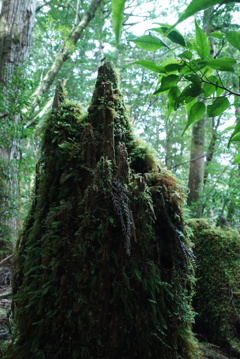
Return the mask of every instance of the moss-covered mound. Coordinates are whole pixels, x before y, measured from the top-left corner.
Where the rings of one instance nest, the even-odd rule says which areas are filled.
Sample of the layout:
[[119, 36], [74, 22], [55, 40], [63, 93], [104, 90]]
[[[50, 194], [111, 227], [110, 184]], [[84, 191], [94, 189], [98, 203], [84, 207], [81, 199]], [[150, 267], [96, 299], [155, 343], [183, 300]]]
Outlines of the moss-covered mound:
[[195, 244], [194, 250], [197, 258], [197, 264], [196, 275], [197, 279], [196, 288], [196, 294], [194, 298], [193, 304], [198, 314], [196, 318], [196, 331], [204, 335], [210, 341], [221, 347], [226, 352], [230, 353], [231, 358], [240, 358], [240, 237], [237, 232], [227, 227], [223, 228], [215, 227], [210, 226], [205, 220], [200, 219], [198, 220], [190, 220], [189, 224], [193, 231], [194, 244]]
[[14, 280], [14, 316], [15, 324], [14, 341], [5, 357], [13, 359], [130, 359], [134, 358], [175, 359], [196, 359], [201, 357], [191, 330], [193, 316], [190, 305], [193, 279], [192, 274], [191, 253], [186, 242], [181, 209], [183, 193], [175, 178], [167, 170], [161, 170], [150, 150], [134, 138], [128, 121], [115, 73], [110, 62], [100, 68], [92, 102], [87, 115], [83, 115], [81, 108], [67, 99], [60, 87], [56, 92], [53, 109], [46, 125], [40, 160], [37, 167], [36, 185], [33, 203], [17, 248], [17, 259]]

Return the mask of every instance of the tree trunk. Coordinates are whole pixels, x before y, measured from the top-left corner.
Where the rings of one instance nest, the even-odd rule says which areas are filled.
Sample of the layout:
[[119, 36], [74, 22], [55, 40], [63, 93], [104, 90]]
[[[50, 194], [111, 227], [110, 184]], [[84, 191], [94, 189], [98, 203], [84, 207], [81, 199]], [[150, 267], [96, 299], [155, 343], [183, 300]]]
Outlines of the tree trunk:
[[190, 167], [188, 186], [189, 188], [189, 193], [187, 203], [190, 206], [194, 205], [193, 212], [194, 217], [200, 217], [202, 214], [202, 207], [200, 201], [200, 193], [203, 187], [204, 173], [204, 151], [205, 129], [205, 117], [200, 120], [193, 125], [192, 136], [191, 148]]
[[[237, 213], [236, 212], [237, 206], [235, 200], [236, 193], [233, 193], [229, 202], [227, 210], [227, 219], [230, 223], [234, 223], [235, 222], [239, 223], [239, 217]], [[238, 185], [236, 185], [236, 188], [239, 188], [240, 184], [240, 164], [237, 164], [235, 173], [233, 175], [236, 181], [238, 181]], [[240, 107], [236, 107], [235, 110], [236, 122], [236, 126], [239, 122], [240, 124]], [[238, 142], [235, 146], [237, 147], [240, 152], [240, 146]], [[230, 180], [231, 182], [231, 177]]]
[[24, 66], [29, 55], [35, 14], [36, 0], [3, 0], [0, 15], [0, 112], [1, 124], [0, 147], [0, 211], [1, 241], [6, 242], [15, 237], [18, 225], [16, 210], [18, 202], [17, 198], [18, 190], [19, 140], [21, 132], [20, 115], [20, 103], [23, 99], [20, 88], [21, 89], [24, 71]]
[[[187, 201], [187, 204], [192, 207], [192, 215], [195, 217], [201, 217], [203, 213], [203, 208], [201, 202], [201, 193], [203, 189], [204, 180], [205, 158], [204, 152], [205, 138], [205, 118], [203, 118], [193, 125], [191, 145], [190, 166], [188, 185], [189, 189], [189, 193]], [[206, 34], [209, 35], [212, 30], [211, 15], [214, 7], [210, 7], [204, 11], [203, 20], [203, 27]], [[211, 51], [211, 55], [214, 56], [214, 47], [212, 42], [210, 43]], [[214, 138], [210, 149], [212, 150], [215, 145], [215, 140]]]

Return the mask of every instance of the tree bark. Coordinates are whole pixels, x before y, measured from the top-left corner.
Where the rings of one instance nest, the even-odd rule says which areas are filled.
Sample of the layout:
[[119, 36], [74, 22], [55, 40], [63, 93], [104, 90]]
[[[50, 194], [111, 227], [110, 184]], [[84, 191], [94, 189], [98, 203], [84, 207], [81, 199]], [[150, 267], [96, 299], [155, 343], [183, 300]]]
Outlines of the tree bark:
[[190, 206], [196, 203], [194, 213], [195, 217], [200, 217], [202, 213], [202, 209], [199, 202], [200, 198], [200, 192], [202, 189], [204, 177], [204, 150], [205, 128], [205, 118], [202, 118], [201, 120], [194, 124], [192, 132], [191, 153], [190, 163], [189, 182], [188, 180], [189, 193], [187, 203]]
[[[192, 138], [191, 145], [190, 166], [188, 186], [189, 188], [189, 193], [187, 203], [189, 206], [193, 206], [193, 213], [194, 217], [201, 217], [203, 212], [202, 203], [201, 205], [200, 196], [203, 189], [204, 177], [204, 164], [205, 158], [204, 154], [205, 136], [205, 118], [203, 118], [193, 125]], [[212, 6], [204, 11], [203, 20], [203, 27], [206, 34], [209, 35], [213, 29], [212, 28], [211, 16], [213, 8]], [[212, 41], [210, 44], [211, 52], [212, 57], [214, 53], [214, 47]], [[212, 151], [215, 144], [216, 139], [213, 139], [212, 147], [211, 149]]]
[[1, 124], [0, 147], [0, 214], [1, 234], [0, 232], [1, 243], [8, 241], [16, 236], [17, 224], [17, 217], [15, 212], [17, 207], [18, 179], [19, 141], [20, 135], [20, 106], [19, 102], [21, 83], [23, 76], [25, 63], [28, 58], [30, 49], [35, 16], [36, 0], [3, 0], [1, 4], [0, 15], [0, 110]]

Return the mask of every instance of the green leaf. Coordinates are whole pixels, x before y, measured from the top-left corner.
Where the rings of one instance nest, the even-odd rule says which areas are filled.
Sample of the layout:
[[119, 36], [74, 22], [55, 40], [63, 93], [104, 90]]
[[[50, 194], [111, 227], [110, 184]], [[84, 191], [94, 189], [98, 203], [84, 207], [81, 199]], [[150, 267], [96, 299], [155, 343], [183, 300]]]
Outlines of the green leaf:
[[206, 62], [201, 60], [202, 59], [198, 59], [190, 61], [184, 64], [186, 65], [184, 67], [183, 65], [180, 71], [180, 74], [185, 75], [193, 73], [194, 74], [199, 71], [203, 69], [206, 65]]
[[123, 16], [123, 12], [126, 0], [112, 0], [112, 16], [113, 28], [115, 36], [117, 43], [119, 43], [121, 26], [124, 18]]
[[217, 4], [225, 4], [233, 2], [235, 3], [239, 3], [240, 1], [240, 0], [196, 0], [192, 0], [191, 2], [186, 9], [181, 15], [178, 20], [170, 29], [170, 30], [175, 27], [175, 26], [188, 18], [196, 13], [209, 7], [213, 6]]
[[[167, 71], [170, 73], [171, 72], [176, 73], [181, 67], [182, 65], [183, 67], [183, 62], [175, 59], [176, 58], [170, 58], [166, 60], [161, 63], [161, 67], [162, 66], [166, 69], [168, 69]], [[169, 70], [172, 69], [174, 70]]]
[[206, 64], [212, 68], [216, 70], [225, 71], [229, 71], [234, 72], [233, 64], [234, 65], [236, 64], [236, 60], [235, 59], [226, 57], [227, 58], [221, 58], [219, 59], [206, 61]]
[[[217, 89], [217, 87], [216, 86], [209, 83], [204, 83], [203, 85], [203, 89], [206, 96], [208, 97], [212, 95]], [[213, 75], [208, 78], [209, 82], [212, 82], [213, 84], [217, 84], [219, 83], [219, 79], [215, 76]]]
[[238, 121], [235, 126], [234, 129], [233, 133], [232, 133], [228, 143], [228, 147], [229, 147], [232, 140], [234, 136], [240, 132], [240, 121]]
[[195, 97], [199, 96], [202, 92], [202, 91], [201, 87], [198, 86], [193, 83], [191, 83], [191, 84], [184, 88], [184, 89], [178, 99], [178, 102], [181, 103], [187, 103], [192, 101], [194, 97]]
[[193, 104], [197, 102], [197, 97], [195, 97], [191, 99], [191, 101], [185, 104], [185, 109], [188, 116], [190, 114], [190, 110], [193, 105]]
[[240, 33], [235, 31], [231, 31], [227, 33], [226, 38], [229, 43], [234, 47], [239, 50], [240, 50]]
[[[225, 90], [223, 88], [217, 87], [216, 92], [217, 97], [221, 96], [222, 94]], [[217, 84], [217, 85], [222, 86], [224, 86], [222, 82], [219, 80]]]
[[210, 50], [209, 41], [207, 36], [201, 29], [198, 25], [195, 19], [196, 40], [196, 49], [198, 53], [202, 60], [205, 60], [210, 53]]
[[176, 72], [183, 66], [181, 65], [176, 63], [174, 64], [169, 64], [165, 66], [166, 73], [167, 72]]
[[149, 51], [155, 51], [159, 49], [164, 46], [167, 47], [167, 46], [163, 41], [156, 37], [149, 34], [150, 35], [144, 35], [130, 41], [134, 42], [139, 48]]
[[172, 88], [171, 88], [169, 92], [168, 91], [167, 103], [168, 111], [167, 118], [168, 120], [170, 116], [173, 111], [176, 110], [176, 100], [180, 94], [180, 89], [176, 86]]
[[164, 67], [162, 66], [160, 66], [151, 61], [145, 60], [138, 60], [140, 61], [136, 61], [128, 65], [133, 65], [135, 64], [140, 65], [149, 70], [153, 72], [160, 73], [166, 73], [166, 71]]
[[236, 133], [232, 138], [231, 141], [240, 141], [240, 132]]
[[229, 100], [225, 97], [221, 97], [223, 98], [216, 98], [213, 102], [213, 104], [208, 106], [207, 108], [207, 112], [209, 117], [213, 117], [221, 115], [230, 105], [230, 104]]
[[197, 102], [193, 104], [190, 110], [189, 116], [188, 117], [188, 121], [182, 134], [182, 137], [186, 131], [190, 126], [191, 125], [195, 122], [200, 120], [204, 115], [205, 111], [206, 108], [204, 103], [202, 102]]
[[240, 153], [238, 153], [238, 154], [235, 158], [233, 164], [239, 164], [240, 162]]
[[201, 87], [201, 80], [199, 76], [192, 74], [188, 75], [186, 75], [185, 78], [186, 79], [191, 82], [198, 86], [199, 87]]
[[[173, 42], [178, 44], [184, 47], [186, 47], [186, 45], [185, 40], [183, 36], [178, 30], [175, 29], [173, 30], [167, 34], [167, 38]], [[151, 30], [155, 31], [159, 33], [164, 36], [171, 27], [170, 25], [164, 24], [157, 24], [161, 26], [158, 28], [152, 28]]]
[[210, 32], [210, 36], [215, 38], [222, 39], [224, 39], [222, 38], [226, 35], [225, 34], [219, 31], [215, 31], [211, 33]]
[[159, 94], [157, 93], [163, 92], [170, 89], [170, 88], [175, 87], [180, 79], [180, 77], [176, 75], [168, 75], [170, 76], [163, 77], [161, 81], [161, 86], [153, 93], [155, 94]]
[[188, 59], [186, 60], [191, 60], [193, 55], [192, 56], [192, 52], [188, 50], [185, 51], [179, 55], [177, 55], [181, 58]]

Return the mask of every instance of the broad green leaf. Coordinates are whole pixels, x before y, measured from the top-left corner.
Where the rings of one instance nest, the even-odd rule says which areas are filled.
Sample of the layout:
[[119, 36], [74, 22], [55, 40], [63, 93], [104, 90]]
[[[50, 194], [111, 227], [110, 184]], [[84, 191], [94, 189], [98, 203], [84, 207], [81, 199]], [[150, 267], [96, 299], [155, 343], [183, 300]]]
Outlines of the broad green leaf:
[[191, 73], [194, 74], [199, 71], [203, 69], [206, 65], [206, 62], [201, 60], [202, 59], [198, 59], [187, 62], [187, 64], [185, 61], [185, 66], [182, 66], [181, 71], [180, 69], [180, 74], [184, 75], [191, 74]]
[[226, 57], [227, 58], [218, 58], [220, 59], [206, 61], [207, 65], [216, 70], [225, 71], [229, 71], [234, 72], [233, 64], [234, 65], [236, 64], [236, 60], [235, 59]]
[[175, 72], [176, 72], [183, 66], [179, 64], [169, 64], [166, 66], [165, 67], [166, 72], [170, 72], [168, 73]]
[[167, 99], [167, 103], [168, 111], [167, 118], [168, 120], [170, 116], [173, 111], [176, 110], [176, 100], [180, 94], [180, 89], [176, 86], [172, 88], [171, 88], [169, 92], [168, 93]]
[[[219, 87], [217, 87], [216, 93], [217, 97], [220, 97], [225, 90], [223, 88]], [[219, 86], [224, 86], [220, 80], [219, 80], [217, 84]]]
[[225, 4], [233, 2], [236, 3], [240, 3], [240, 0], [196, 0], [192, 0], [190, 4], [188, 5], [186, 9], [181, 15], [178, 20], [169, 30], [169, 31], [173, 29], [176, 25], [180, 23], [196, 13], [209, 7], [219, 4]]
[[202, 60], [205, 60], [210, 53], [210, 49], [208, 37], [207, 36], [201, 29], [198, 25], [196, 21], [195, 21], [196, 39], [196, 49], [198, 53]]
[[123, 16], [123, 12], [126, 0], [112, 0], [112, 16], [113, 28], [115, 36], [117, 43], [119, 43], [121, 26], [124, 18]]
[[186, 75], [185, 78], [186, 79], [191, 82], [198, 86], [199, 87], [201, 87], [201, 80], [199, 76], [192, 74], [188, 75]]
[[197, 102], [197, 97], [193, 98], [192, 99], [192, 100], [184, 105], [185, 107], [185, 109], [188, 116], [190, 113], [191, 108], [193, 105], [193, 104]]
[[174, 58], [170, 58], [166, 60], [161, 63], [161, 66], [165, 67], [170, 64], [178, 64], [182, 63], [181, 61], [177, 60]]
[[162, 78], [160, 87], [153, 93], [155, 94], [159, 94], [157, 93], [163, 92], [170, 89], [170, 88], [175, 87], [180, 79], [180, 77], [176, 75], [170, 75]]
[[202, 91], [201, 87], [198, 86], [193, 83], [191, 83], [191, 84], [184, 88], [184, 89], [178, 99], [178, 102], [181, 103], [186, 103], [184, 104], [191, 102], [195, 96], [196, 97], [199, 96], [202, 92]]
[[203, 117], [205, 112], [205, 108], [206, 108], [204, 103], [202, 102], [197, 102], [193, 104], [190, 110], [189, 116], [188, 117], [188, 121], [182, 134], [182, 137], [186, 131], [194, 122], [198, 121]]
[[135, 64], [140, 65], [149, 70], [153, 72], [160, 73], [166, 73], [166, 71], [164, 67], [162, 66], [160, 66], [151, 61], [145, 60], [138, 60], [140, 61], [136, 61], [128, 65], [133, 65]]
[[212, 60], [206, 61], [207, 65], [211, 67], [212, 69], [216, 70], [225, 71], [229, 71], [234, 72], [233, 64], [234, 65], [236, 64], [236, 60], [230, 57], [221, 57], [221, 58], [216, 60]]
[[229, 100], [225, 97], [221, 97], [223, 98], [217, 98], [214, 100], [212, 105], [207, 106], [207, 113], [209, 117], [213, 117], [221, 115], [230, 105], [230, 104]]
[[170, 58], [161, 63], [161, 67], [162, 65], [168, 73], [171, 74], [171, 73], [174, 74], [183, 66], [183, 62], [181, 61], [179, 61], [173, 58]]
[[179, 55], [177, 55], [181, 58], [188, 59], [186, 60], [191, 60], [193, 55], [192, 56], [192, 52], [188, 50], [185, 51]]
[[240, 33], [235, 31], [231, 31], [227, 33], [226, 38], [229, 43], [234, 47], [239, 50], [240, 50]]
[[[168, 33], [167, 38], [171, 40], [171, 41], [180, 45], [184, 47], [186, 47], [186, 45], [185, 40], [183, 36], [178, 30], [175, 29]], [[164, 36], [170, 28], [172, 26], [165, 24], [157, 24], [161, 26], [158, 28], [152, 28], [151, 30], [155, 31], [159, 33]]]
[[236, 133], [232, 138], [231, 141], [240, 141], [240, 132]]
[[210, 32], [210, 36], [215, 38], [222, 39], [224, 39], [222, 38], [226, 35], [225, 34], [219, 31], [215, 31], [211, 33]]
[[229, 126], [223, 130], [222, 129], [221, 133], [225, 133], [231, 130], [235, 129], [235, 125], [231, 126]]
[[234, 136], [240, 132], [240, 121], [238, 121], [235, 126], [234, 129], [233, 133], [232, 133], [228, 143], [228, 147], [229, 147], [232, 140]]
[[217, 88], [214, 84], [217, 84], [218, 84], [219, 80], [216, 76], [213, 75], [208, 78], [209, 82], [210, 82], [214, 83], [213, 84], [209, 84], [211, 83], [204, 83], [203, 85], [203, 89], [206, 96], [209, 97], [217, 90]]
[[233, 164], [239, 164], [240, 162], [240, 153], [238, 153], [238, 156], [237, 154], [234, 160]]
[[167, 46], [163, 41], [156, 37], [151, 35], [144, 35], [130, 41], [134, 42], [139, 48], [149, 51], [155, 51], [159, 49], [164, 46], [167, 47]]

